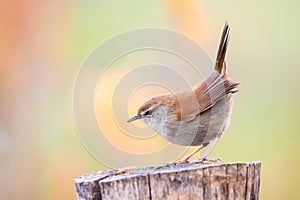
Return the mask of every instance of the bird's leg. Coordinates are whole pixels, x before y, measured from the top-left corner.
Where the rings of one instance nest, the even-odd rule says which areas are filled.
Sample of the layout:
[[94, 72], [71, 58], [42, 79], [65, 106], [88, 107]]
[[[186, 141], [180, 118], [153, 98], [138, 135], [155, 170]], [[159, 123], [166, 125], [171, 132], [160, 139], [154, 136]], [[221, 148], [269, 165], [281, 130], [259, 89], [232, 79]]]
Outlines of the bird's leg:
[[212, 142], [209, 143], [208, 147], [201, 157], [197, 160], [193, 162], [196, 163], [202, 163], [203, 161], [207, 161], [212, 162], [223, 161], [219, 158], [207, 158], [207, 157], [214, 147], [218, 141], [219, 137], [215, 138]]
[[173, 164], [185, 164], [189, 163], [189, 159], [197, 153], [202, 149], [205, 147], [206, 147], [206, 145], [202, 145], [194, 151], [184, 158], [180, 160], [174, 162]]

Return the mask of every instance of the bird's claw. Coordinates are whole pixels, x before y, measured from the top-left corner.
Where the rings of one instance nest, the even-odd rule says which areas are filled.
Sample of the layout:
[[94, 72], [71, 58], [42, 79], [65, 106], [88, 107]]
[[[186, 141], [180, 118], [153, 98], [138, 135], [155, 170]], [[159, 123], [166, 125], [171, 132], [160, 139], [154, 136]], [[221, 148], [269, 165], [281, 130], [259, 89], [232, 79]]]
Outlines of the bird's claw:
[[171, 165], [184, 164], [189, 164], [190, 163], [189, 159], [181, 159], [183, 160], [178, 160], [173, 162], [167, 163], [165, 164], [167, 165]]
[[200, 158], [201, 159], [191, 161], [190, 163], [196, 164], [203, 163], [205, 161], [210, 162], [214, 162], [214, 163], [219, 161], [223, 162], [224, 161], [220, 158], [211, 158], [204, 157]]

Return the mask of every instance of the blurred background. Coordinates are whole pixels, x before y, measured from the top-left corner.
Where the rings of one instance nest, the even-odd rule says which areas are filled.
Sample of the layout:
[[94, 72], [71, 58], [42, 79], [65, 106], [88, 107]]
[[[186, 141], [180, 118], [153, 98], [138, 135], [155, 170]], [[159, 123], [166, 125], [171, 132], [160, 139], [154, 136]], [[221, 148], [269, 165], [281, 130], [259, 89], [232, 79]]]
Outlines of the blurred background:
[[224, 21], [228, 21], [231, 27], [231, 39], [227, 59], [229, 70], [235, 80], [241, 82], [240, 91], [236, 96], [231, 125], [210, 156], [220, 157], [227, 161], [245, 161], [262, 160], [261, 189], [261, 199], [300, 199], [299, 183], [300, 155], [299, 93], [300, 77], [300, 37], [299, 12], [300, 2], [291, 0], [283, 2], [269, 1], [203, 1], [187, 0], [137, 1], [80, 1], [76, 0], [60, 1], [15, 0], [13, 1], [1, 1], [0, 12], [0, 137], [0, 199], [76, 199], [73, 178], [94, 171], [107, 169], [84, 149], [77, 135], [73, 120], [72, 105], [72, 92], [75, 79], [81, 64], [88, 54], [101, 42], [115, 34], [138, 27], [164, 27], [176, 30], [192, 38], [207, 49], [209, 55], [214, 59]]

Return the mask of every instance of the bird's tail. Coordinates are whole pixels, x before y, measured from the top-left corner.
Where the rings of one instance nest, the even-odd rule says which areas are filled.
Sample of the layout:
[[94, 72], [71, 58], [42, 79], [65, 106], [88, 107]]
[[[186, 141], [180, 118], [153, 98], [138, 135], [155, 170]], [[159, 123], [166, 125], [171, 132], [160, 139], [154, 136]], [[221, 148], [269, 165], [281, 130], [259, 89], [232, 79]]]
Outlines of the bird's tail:
[[227, 49], [230, 36], [230, 29], [227, 22], [226, 22], [224, 27], [219, 46], [217, 54], [215, 66], [215, 70], [219, 72], [220, 73], [222, 77], [224, 77], [226, 73], [226, 67], [225, 58]]

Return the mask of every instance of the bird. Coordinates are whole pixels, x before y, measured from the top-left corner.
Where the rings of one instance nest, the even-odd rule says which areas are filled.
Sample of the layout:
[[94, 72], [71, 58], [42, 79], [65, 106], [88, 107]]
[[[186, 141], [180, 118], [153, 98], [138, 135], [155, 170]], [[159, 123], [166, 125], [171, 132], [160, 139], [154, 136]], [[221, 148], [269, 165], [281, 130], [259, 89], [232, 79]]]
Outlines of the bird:
[[[230, 36], [230, 29], [228, 23], [226, 22], [223, 29], [218, 49], [214, 68], [211, 75], [198, 84], [192, 89], [180, 91], [175, 93], [162, 94], [151, 98], [145, 101], [138, 110], [136, 115], [127, 120], [128, 123], [136, 120], [140, 120], [168, 141], [174, 144], [185, 146], [199, 146], [196, 150], [184, 158], [173, 163], [177, 164], [196, 162], [200, 163], [204, 161], [217, 162], [220, 158], [208, 158], [209, 154], [212, 150], [221, 136], [229, 126], [232, 113], [233, 103], [233, 94], [239, 91], [237, 89], [239, 83], [232, 81], [228, 73], [225, 58]], [[204, 147], [206, 150], [199, 159], [192, 161], [189, 160]]]

